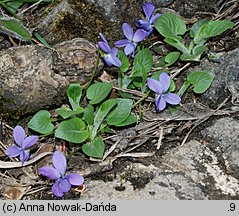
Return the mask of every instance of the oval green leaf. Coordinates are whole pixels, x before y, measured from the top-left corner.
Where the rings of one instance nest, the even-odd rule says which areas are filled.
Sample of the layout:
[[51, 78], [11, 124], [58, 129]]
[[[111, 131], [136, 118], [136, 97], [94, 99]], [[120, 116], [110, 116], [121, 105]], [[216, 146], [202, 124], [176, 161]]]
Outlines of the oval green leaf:
[[167, 66], [169, 66], [175, 63], [179, 57], [180, 55], [180, 53], [178, 52], [170, 52], [170, 53], [166, 55], [165, 60], [165, 61], [167, 64]]
[[84, 110], [83, 120], [89, 125], [93, 125], [94, 119], [94, 107], [92, 105], [88, 104], [88, 105]]
[[204, 93], [210, 86], [211, 85], [214, 78], [214, 74], [212, 72], [200, 71], [196, 71], [191, 73], [187, 76], [187, 81], [191, 83], [194, 86], [193, 91], [198, 94]]
[[99, 108], [95, 117], [94, 120], [92, 132], [92, 138], [94, 138], [95, 137], [100, 126], [103, 121], [108, 114], [113, 108], [117, 104], [117, 100], [115, 99], [110, 99], [101, 104], [100, 108]]
[[52, 132], [54, 128], [54, 126], [51, 122], [51, 113], [46, 110], [41, 110], [35, 114], [32, 118], [28, 124], [28, 127], [35, 131], [40, 133], [43, 134], [48, 134]]
[[95, 139], [90, 143], [84, 144], [82, 147], [82, 151], [87, 155], [91, 157], [98, 158], [102, 159], [105, 149], [105, 144], [102, 138], [100, 137], [95, 137]]
[[30, 41], [32, 38], [30, 31], [28, 30], [27, 29], [19, 20], [12, 17], [0, 17], [0, 32], [1, 32], [10, 36], [18, 39], [24, 41]]
[[97, 104], [104, 100], [108, 95], [112, 89], [112, 84], [110, 83], [104, 83], [98, 82], [92, 85], [87, 89], [87, 93], [86, 95], [89, 100], [90, 100], [90, 104]]
[[118, 57], [122, 63], [121, 68], [120, 66], [120, 71], [124, 73], [129, 69], [129, 60], [128, 58], [123, 51], [119, 50], [118, 53]]
[[206, 22], [200, 29], [195, 36], [194, 41], [197, 44], [201, 44], [205, 42], [209, 38], [217, 36], [221, 34], [227, 30], [231, 28], [235, 25], [232, 21], [228, 20], [213, 20]]
[[146, 75], [147, 77], [147, 73], [151, 71], [153, 64], [153, 57], [151, 52], [147, 47], [146, 49], [140, 50], [135, 56], [133, 64], [132, 75], [134, 77], [144, 77]]
[[168, 13], [161, 15], [157, 20], [154, 25], [158, 32], [165, 37], [170, 37], [174, 38], [178, 36], [179, 35], [184, 35], [186, 31], [186, 26], [183, 20], [178, 16], [174, 14]]
[[133, 104], [133, 101], [130, 99], [124, 99], [118, 98], [117, 101], [117, 106], [114, 110], [110, 112], [106, 119], [107, 124], [112, 125], [117, 125], [126, 120], [129, 116], [131, 112], [131, 108]]
[[82, 120], [78, 118], [73, 118], [75, 119], [66, 120], [60, 123], [58, 127], [55, 132], [55, 137], [60, 138], [73, 143], [81, 143], [85, 141], [88, 137], [89, 136], [89, 132], [86, 130], [82, 130], [85, 128], [85, 124]]
[[60, 108], [56, 109], [56, 113], [58, 113], [62, 118], [66, 119], [70, 117], [71, 116], [79, 114], [85, 111], [83, 110], [85, 109], [81, 108], [81, 107], [76, 110], [70, 110], [72, 109], [65, 107]]
[[82, 89], [80, 85], [81, 84], [76, 83], [72, 83], [72, 85], [71, 83], [67, 90], [67, 94], [68, 98], [73, 110], [75, 110], [80, 107], [79, 105], [82, 94]]
[[133, 124], [137, 122], [137, 120], [135, 116], [136, 115], [132, 115], [130, 114], [127, 118], [127, 119], [120, 123], [114, 126], [118, 127], [122, 127], [127, 126]]

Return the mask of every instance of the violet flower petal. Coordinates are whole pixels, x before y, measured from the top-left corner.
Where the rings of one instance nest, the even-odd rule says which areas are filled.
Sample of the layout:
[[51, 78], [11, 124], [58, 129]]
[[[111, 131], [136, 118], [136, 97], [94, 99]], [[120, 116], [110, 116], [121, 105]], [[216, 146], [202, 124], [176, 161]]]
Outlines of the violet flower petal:
[[108, 44], [104, 42], [100, 41], [99, 40], [98, 44], [101, 50], [105, 52], [105, 53], [109, 53], [111, 50]]
[[108, 42], [102, 33], [99, 33], [100, 36], [104, 42], [108, 44]]
[[170, 77], [167, 73], [163, 72], [162, 72], [159, 77], [159, 81], [163, 87], [163, 93], [168, 91], [168, 90], [170, 86]]
[[118, 49], [114, 47], [113, 47], [110, 52], [111, 53], [116, 56], [117, 56], [118, 52]]
[[54, 183], [52, 187], [52, 193], [57, 197], [62, 197], [64, 194], [59, 186], [59, 182], [60, 184], [59, 180], [58, 182]]
[[172, 105], [177, 105], [181, 102], [181, 98], [176, 94], [172, 93], [166, 93], [168, 94], [164, 94], [163, 97], [167, 103], [171, 104]]
[[132, 41], [133, 39], [134, 34], [133, 30], [129, 24], [125, 23], [123, 23], [122, 28], [125, 36], [128, 40]]
[[30, 136], [28, 137], [23, 141], [22, 146], [23, 149], [27, 149], [34, 145], [38, 140], [38, 136]]
[[20, 153], [20, 159], [22, 162], [23, 163], [28, 160], [29, 156], [30, 155], [28, 151], [22, 150]]
[[155, 13], [155, 15], [151, 17], [150, 22], [151, 25], [153, 25], [156, 21], [162, 14], [157, 13], [156, 15]]
[[58, 186], [63, 193], [64, 191], [64, 193], [69, 191], [71, 189], [71, 185], [67, 179], [60, 179], [59, 182]]
[[152, 15], [154, 11], [155, 7], [153, 4], [154, 3], [148, 2], [143, 6], [143, 9], [147, 19], [149, 20]]
[[121, 62], [116, 56], [112, 55], [108, 55], [107, 57], [107, 61], [111, 63], [113, 65], [117, 67], [119, 67], [123, 64]]
[[17, 146], [14, 145], [9, 147], [5, 150], [5, 154], [9, 156], [10, 157], [16, 157], [20, 155], [22, 149]]
[[66, 159], [64, 155], [61, 151], [57, 150], [59, 151], [56, 151], [54, 152], [52, 160], [53, 162], [54, 167], [60, 172], [63, 177], [66, 171]]
[[69, 182], [71, 185], [78, 186], [83, 184], [84, 182], [84, 178], [80, 175], [76, 173], [72, 173], [70, 174], [69, 174], [65, 177]]
[[149, 31], [145, 31], [145, 35], [147, 35], [144, 37], [148, 37], [153, 31], [153, 28], [152, 27]]
[[39, 167], [38, 173], [39, 171], [39, 174], [43, 175], [51, 179], [57, 180], [58, 179], [62, 176], [61, 175], [59, 171], [52, 167], [45, 166], [40, 168]]
[[124, 52], [126, 56], [130, 55], [130, 54], [134, 53], [136, 46], [132, 43], [128, 43], [130, 44], [126, 45], [125, 49], [124, 47]]
[[110, 67], [113, 65], [110, 58], [110, 54], [106, 54], [108, 55], [103, 56], [103, 58], [107, 65]]
[[143, 29], [147, 31], [151, 30], [152, 26], [151, 28], [149, 21], [143, 20], [138, 20], [136, 23], [136, 27], [142, 29]]
[[164, 110], [166, 106], [166, 102], [164, 98], [165, 97], [163, 97], [159, 95], [156, 97], [156, 98], [155, 102], [157, 110], [160, 111]]
[[123, 47], [130, 43], [127, 39], [121, 39], [123, 40], [116, 41], [114, 44], [116, 47]]
[[152, 78], [148, 78], [147, 80], [147, 84], [150, 89], [156, 93], [160, 95], [163, 93], [164, 88], [162, 84], [158, 81]]
[[145, 31], [141, 29], [138, 29], [135, 33], [133, 37], [133, 42], [135, 42], [136, 43], [141, 41], [144, 40], [146, 35], [145, 36]]
[[24, 129], [20, 126], [16, 126], [14, 129], [13, 133], [14, 139], [16, 143], [19, 147], [22, 147], [22, 143], [25, 138], [26, 134], [25, 136], [25, 132]]

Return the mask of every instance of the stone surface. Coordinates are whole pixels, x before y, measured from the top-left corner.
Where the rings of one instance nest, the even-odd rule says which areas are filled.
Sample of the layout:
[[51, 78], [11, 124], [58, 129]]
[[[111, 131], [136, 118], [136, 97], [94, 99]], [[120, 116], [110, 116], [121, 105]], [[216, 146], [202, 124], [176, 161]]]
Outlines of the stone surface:
[[187, 73], [194, 71], [208, 71], [212, 72], [215, 76], [212, 84], [208, 90], [203, 95], [203, 99], [211, 106], [215, 108], [220, 104], [227, 98], [229, 94], [232, 94], [233, 103], [238, 103], [239, 99], [239, 60], [238, 62], [239, 54], [239, 48], [229, 52], [225, 52], [218, 54], [219, 56], [220, 62], [216, 63], [217, 62], [212, 62], [207, 59], [203, 59], [200, 63], [200, 65], [194, 68], [189, 69]]
[[[49, 42], [53, 44], [62, 41], [77, 37], [82, 37], [94, 42], [98, 41], [98, 35], [101, 31], [108, 38], [110, 42], [114, 42], [123, 36], [122, 29], [122, 23], [126, 22], [135, 28], [135, 24], [138, 19], [145, 19], [142, 9], [142, 5], [146, 2], [142, 0], [84, 0], [80, 1], [74, 0], [64, 0], [54, 7], [45, 18], [37, 23], [33, 23], [32, 28], [36, 27], [38, 32]], [[190, 18], [196, 15], [196, 12], [215, 12], [219, 6], [218, 1], [216, 0], [211, 1], [207, 0], [194, 0], [190, 1], [186, 0], [164, 0], [162, 1], [152, 0], [156, 7], [160, 9], [159, 11], [163, 13], [168, 12], [165, 8], [171, 9], [179, 13], [183, 17]], [[198, 13], [197, 17], [201, 15]]]
[[[0, 98], [1, 116], [8, 116], [15, 117], [30, 112], [34, 112], [47, 107], [61, 103], [65, 99], [65, 91], [70, 82], [78, 82], [82, 84], [86, 83], [91, 75], [96, 61], [96, 46], [83, 38], [77, 38], [70, 41], [67, 41], [57, 45], [52, 49], [47, 48], [34, 45], [16, 47], [1, 51], [0, 58]], [[102, 67], [102, 61], [98, 67]]]
[[[217, 148], [220, 148], [223, 152], [223, 157], [230, 163], [227, 165], [234, 167], [235, 170], [238, 170], [239, 166], [239, 132], [238, 134], [239, 128], [239, 121], [236, 120], [230, 117], [227, 117], [216, 120], [211, 126], [206, 128], [201, 132], [204, 137], [211, 140], [211, 142], [215, 142], [215, 147], [217, 144]], [[236, 171], [235, 175], [239, 178], [239, 174]]]
[[[218, 150], [215, 148], [210, 148], [206, 142], [199, 142], [195, 140], [191, 140], [184, 145], [169, 150], [160, 160], [159, 164], [145, 166], [139, 163], [132, 164], [119, 173], [113, 181], [107, 182], [90, 180], [86, 183], [88, 190], [81, 195], [81, 199], [108, 199], [112, 200], [123, 199], [150, 199], [173, 200], [182, 200], [187, 199], [197, 200], [239, 198], [239, 183], [238, 178], [235, 173], [230, 174], [230, 161], [223, 157], [223, 150]], [[142, 188], [136, 188], [133, 186], [147, 177], [148, 175], [148, 180]], [[123, 188], [121, 192], [116, 188]], [[132, 183], [129, 180], [135, 179]]]

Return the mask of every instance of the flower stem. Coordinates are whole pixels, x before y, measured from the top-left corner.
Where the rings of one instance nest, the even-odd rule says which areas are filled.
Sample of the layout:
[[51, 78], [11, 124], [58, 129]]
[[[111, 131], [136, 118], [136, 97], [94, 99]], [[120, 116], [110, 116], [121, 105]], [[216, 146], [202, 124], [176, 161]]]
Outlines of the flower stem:
[[142, 98], [137, 101], [137, 102], [133, 104], [132, 108], [135, 108], [136, 106], [147, 98], [149, 94], [150, 90], [143, 96], [142, 97]]
[[84, 98], [87, 90], [91, 84], [97, 72], [98, 67], [99, 63], [99, 61], [100, 55], [98, 50], [97, 55], [97, 57], [95, 66], [89, 81], [87, 83], [84, 89], [82, 94], [82, 98]]

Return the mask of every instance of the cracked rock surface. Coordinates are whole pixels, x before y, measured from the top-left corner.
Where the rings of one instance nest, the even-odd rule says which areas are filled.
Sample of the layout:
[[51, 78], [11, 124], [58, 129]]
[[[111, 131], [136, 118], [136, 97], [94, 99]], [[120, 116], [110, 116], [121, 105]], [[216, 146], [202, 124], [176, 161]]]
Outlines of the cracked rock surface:
[[[51, 49], [35, 45], [22, 46], [16, 47], [1, 51], [0, 60], [0, 100], [1, 116], [11, 116], [13, 113], [15, 117], [24, 114], [37, 111], [42, 108], [46, 108], [52, 105], [60, 104], [65, 98], [65, 91], [69, 84], [73, 82], [78, 82], [82, 84], [86, 83], [91, 75], [95, 66], [96, 58], [96, 49], [95, 45], [84, 39], [80, 38], [76, 38], [56, 45]], [[102, 61], [98, 66], [102, 68]]]
[[[92, 181], [92, 180], [87, 183], [88, 190], [80, 196], [83, 199], [108, 199], [112, 200], [123, 199], [152, 199], [175, 200], [191, 199], [194, 200], [221, 199], [239, 199], [239, 181], [236, 173], [232, 172], [229, 161], [225, 158], [222, 150], [211, 148], [209, 143], [201, 142], [195, 140], [191, 140], [183, 145], [170, 150], [161, 159], [159, 164], [153, 164], [146, 166], [140, 163], [136, 163], [126, 167], [122, 173], [117, 175], [113, 181], [105, 182], [100, 180]], [[136, 182], [143, 177], [149, 176], [152, 178], [146, 182], [144, 188], [135, 188], [133, 184], [124, 177], [128, 175], [129, 171], [134, 178]], [[118, 190], [119, 185], [123, 191]]]

